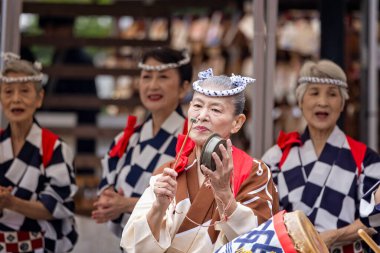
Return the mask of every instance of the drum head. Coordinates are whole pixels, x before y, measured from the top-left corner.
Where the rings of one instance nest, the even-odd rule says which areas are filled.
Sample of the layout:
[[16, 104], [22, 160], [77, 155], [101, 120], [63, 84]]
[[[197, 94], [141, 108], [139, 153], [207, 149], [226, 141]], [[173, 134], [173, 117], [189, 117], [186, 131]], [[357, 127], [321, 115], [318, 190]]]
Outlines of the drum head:
[[330, 253], [326, 246], [324, 242], [319, 235], [310, 221], [305, 214], [301, 211], [293, 211], [295, 212], [284, 213], [284, 222], [287, 228], [288, 233], [290, 237], [293, 241], [295, 248], [297, 252], [308, 253], [312, 253], [316, 252], [321, 253]]
[[218, 134], [214, 133], [206, 140], [206, 142], [203, 147], [201, 153], [200, 162], [208, 168], [213, 171], [217, 170], [216, 169], [216, 165], [214, 160], [212, 156], [213, 151], [214, 152], [222, 159], [221, 151], [220, 150], [218, 145], [223, 144], [227, 149], [226, 140], [222, 139]]

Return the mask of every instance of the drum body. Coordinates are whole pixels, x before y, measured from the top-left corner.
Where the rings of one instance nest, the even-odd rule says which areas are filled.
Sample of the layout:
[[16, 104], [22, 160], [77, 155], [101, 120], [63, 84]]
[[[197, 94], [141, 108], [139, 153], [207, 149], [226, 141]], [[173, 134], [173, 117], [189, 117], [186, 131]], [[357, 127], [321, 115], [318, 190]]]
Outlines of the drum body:
[[269, 220], [258, 227], [247, 233], [234, 239], [234, 240], [225, 245], [216, 252], [220, 253], [229, 252], [246, 253], [250, 252], [255, 253], [271, 252], [278, 253], [327, 253], [329, 252], [326, 246], [309, 220], [303, 212], [297, 211], [286, 213], [284, 210], [275, 215]]

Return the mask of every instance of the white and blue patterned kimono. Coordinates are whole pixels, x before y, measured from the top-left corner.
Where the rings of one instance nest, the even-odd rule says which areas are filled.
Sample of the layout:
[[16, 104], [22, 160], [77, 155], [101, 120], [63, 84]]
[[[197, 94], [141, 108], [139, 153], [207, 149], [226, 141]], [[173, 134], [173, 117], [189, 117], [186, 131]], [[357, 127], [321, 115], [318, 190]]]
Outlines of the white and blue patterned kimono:
[[[73, 155], [67, 145], [58, 139], [54, 145], [54, 149], [50, 161], [46, 167], [43, 165], [42, 138], [42, 129], [35, 120], [17, 157], [14, 157], [12, 150], [11, 131], [10, 126], [0, 134], [0, 185], [4, 187], [12, 186], [12, 195], [25, 200], [33, 200], [40, 201], [53, 217], [53, 220], [36, 220], [28, 218], [21, 214], [4, 208], [0, 221], [0, 233], [7, 234], [9, 239], [18, 240], [9, 235], [15, 231], [36, 232], [43, 232], [44, 252], [67, 252], [71, 250], [75, 244], [78, 236], [75, 229], [74, 218], [74, 204], [73, 197], [77, 190], [73, 166]], [[33, 250], [27, 250], [28, 244], [20, 245], [26, 251], [30, 252]], [[0, 245], [1, 249], [5, 245]]]
[[287, 211], [302, 210], [308, 217], [319, 232], [343, 227], [349, 225], [359, 218], [359, 204], [363, 194], [369, 190], [380, 178], [380, 158], [378, 154], [369, 148], [366, 149], [362, 163], [362, 170], [359, 177], [355, 160], [352, 154], [346, 135], [336, 126], [328, 139], [318, 159], [315, 151], [307, 128], [301, 137], [302, 145], [292, 147], [286, 159], [279, 170], [279, 165], [283, 152], [280, 147], [276, 145], [267, 151], [264, 155], [262, 160], [270, 167], [279, 191], [280, 206]]
[[[149, 181], [153, 171], [161, 165], [174, 159], [175, 155], [175, 150], [178, 134], [183, 133], [185, 122], [185, 118], [179, 106], [165, 121], [157, 134], [153, 137], [153, 121], [150, 115], [142, 125], [135, 128], [134, 132], [129, 140], [126, 150], [121, 157], [110, 157], [108, 152], [102, 161], [103, 175], [99, 188], [99, 193], [111, 186], [116, 190], [122, 189], [125, 197], [140, 197], [149, 185]], [[108, 223], [110, 228], [117, 236], [121, 237], [122, 230], [127, 222], [130, 215], [129, 213], [124, 213], [118, 218]], [[113, 142], [109, 150], [111, 150], [123, 135], [121, 132]]]
[[360, 211], [361, 221], [368, 227], [370, 227], [375, 228], [380, 234], [380, 203], [376, 204], [374, 198], [374, 192], [379, 189], [380, 184], [380, 180], [376, 185], [371, 188], [363, 197], [360, 203]]

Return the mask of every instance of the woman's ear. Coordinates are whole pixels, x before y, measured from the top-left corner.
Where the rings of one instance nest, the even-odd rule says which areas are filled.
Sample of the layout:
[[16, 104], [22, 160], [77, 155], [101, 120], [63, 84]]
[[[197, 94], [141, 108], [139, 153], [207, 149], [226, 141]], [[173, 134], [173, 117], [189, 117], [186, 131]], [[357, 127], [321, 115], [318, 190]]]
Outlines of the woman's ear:
[[244, 114], [240, 114], [236, 116], [235, 117], [235, 118], [232, 124], [231, 134], [234, 134], [238, 132], [241, 128], [245, 122], [246, 120], [246, 116]]
[[190, 83], [189, 81], [185, 81], [181, 84], [183, 85], [180, 85], [179, 90], [179, 99], [182, 100], [186, 95], [190, 87]]
[[42, 90], [38, 91], [37, 97], [38, 101], [37, 108], [41, 108], [42, 106], [45, 93], [45, 90], [44, 89], [40, 89]]

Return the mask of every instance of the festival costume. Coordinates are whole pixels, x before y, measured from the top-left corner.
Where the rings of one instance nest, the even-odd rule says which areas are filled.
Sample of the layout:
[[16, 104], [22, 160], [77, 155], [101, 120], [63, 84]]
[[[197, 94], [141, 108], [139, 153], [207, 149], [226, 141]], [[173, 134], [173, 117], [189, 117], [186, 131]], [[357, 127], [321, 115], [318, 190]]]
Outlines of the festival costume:
[[[102, 160], [103, 176], [99, 186], [99, 193], [112, 186], [115, 191], [122, 189], [125, 197], [140, 197], [148, 186], [150, 178], [154, 169], [163, 164], [172, 160], [175, 156], [175, 148], [177, 141], [177, 136], [185, 131], [187, 125], [180, 106], [165, 120], [157, 134], [153, 137], [153, 121], [151, 116], [140, 126], [134, 127], [134, 123], [136, 122], [136, 118], [129, 117], [127, 126], [124, 132], [120, 133], [115, 139], [111, 146], [110, 150]], [[129, 213], [123, 213], [116, 219], [108, 222], [111, 231], [120, 237], [123, 229], [130, 215]]]
[[360, 215], [361, 221], [368, 227], [370, 227], [375, 228], [380, 234], [380, 203], [376, 204], [375, 201], [374, 196], [374, 192], [378, 189], [380, 185], [380, 181], [374, 186], [365, 194], [361, 200], [360, 205]]
[[[204, 183], [200, 186], [199, 179], [201, 172], [197, 170], [195, 155], [195, 149], [190, 150], [190, 154], [185, 159], [184, 170], [175, 169], [179, 172], [177, 179], [177, 190], [175, 200], [176, 206], [172, 203], [166, 211], [160, 233], [160, 241], [156, 240], [152, 234], [147, 221], [146, 216], [155, 200], [153, 189], [157, 176], [151, 178], [150, 185], [138, 202], [123, 232], [121, 245], [128, 253], [140, 252], [213, 252], [227, 242], [259, 225], [267, 220], [278, 211], [278, 198], [271, 174], [265, 164], [252, 158], [242, 151], [233, 146], [234, 175], [232, 179], [235, 198], [238, 203], [237, 208], [227, 220], [214, 226], [207, 227], [220, 219], [212, 190]], [[161, 171], [166, 167], [173, 167], [174, 161], [163, 166], [157, 171]], [[198, 224], [202, 224], [206, 227], [197, 225], [185, 218], [186, 215]]]
[[75, 229], [74, 218], [74, 204], [73, 197], [77, 189], [73, 167], [73, 155], [68, 146], [55, 135], [49, 131], [40, 127], [35, 119], [25, 141], [25, 142], [16, 158], [12, 153], [11, 131], [10, 126], [0, 133], [0, 186], [5, 187], [12, 186], [12, 195], [24, 200], [33, 200], [40, 201], [53, 217], [53, 220], [36, 220], [28, 218], [19, 213], [4, 208], [0, 220], [0, 252], [69, 252], [75, 244], [78, 236]]
[[[359, 216], [357, 208], [363, 193], [369, 190], [380, 178], [380, 156], [360, 142], [355, 141], [348, 137], [336, 126], [329, 137], [318, 159], [316, 154], [307, 128], [300, 138], [297, 133], [284, 134], [280, 135], [278, 143], [264, 154], [263, 160], [270, 167], [279, 190], [280, 206], [287, 211], [302, 210], [308, 217], [319, 232], [344, 227], [354, 222]], [[353, 252], [352, 245], [350, 250], [344, 248], [344, 252]], [[343, 248], [339, 247], [342, 253]]]

